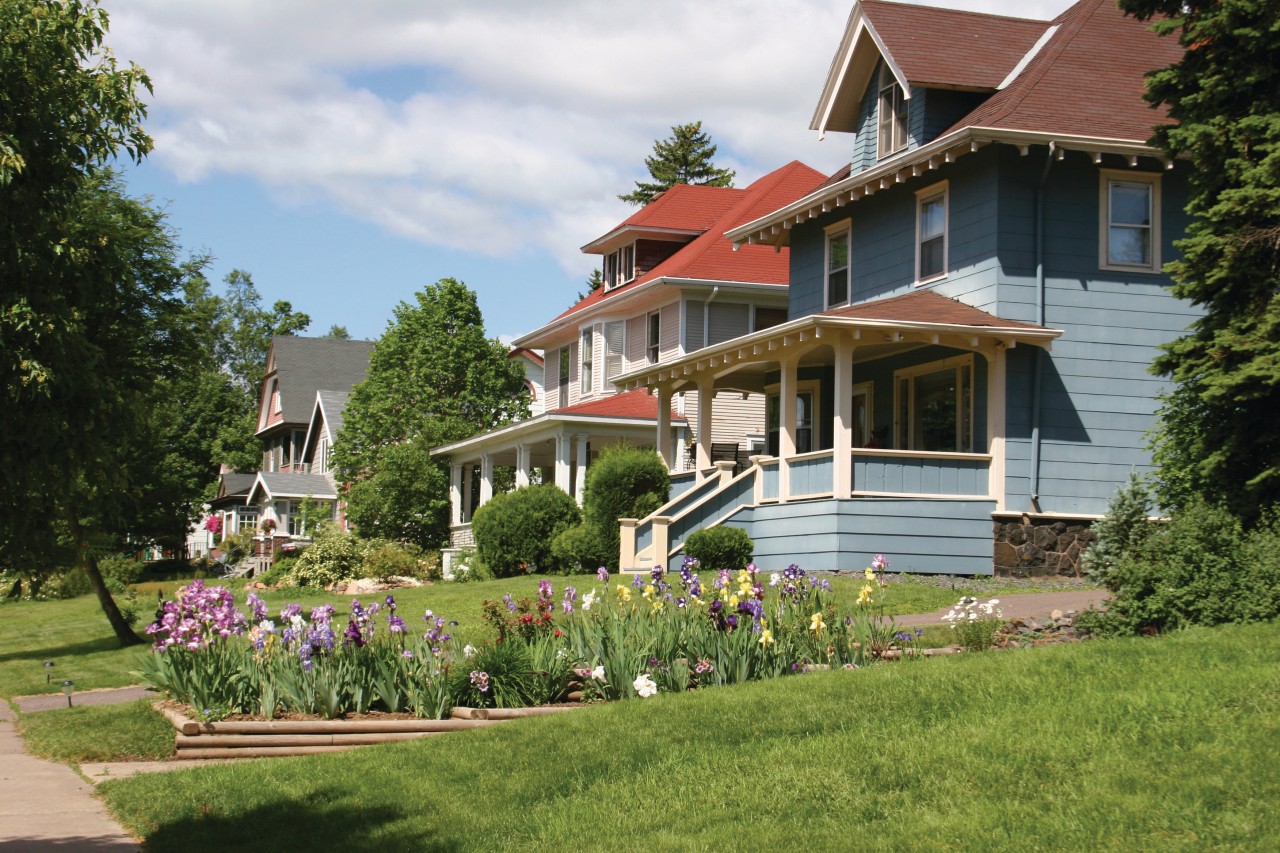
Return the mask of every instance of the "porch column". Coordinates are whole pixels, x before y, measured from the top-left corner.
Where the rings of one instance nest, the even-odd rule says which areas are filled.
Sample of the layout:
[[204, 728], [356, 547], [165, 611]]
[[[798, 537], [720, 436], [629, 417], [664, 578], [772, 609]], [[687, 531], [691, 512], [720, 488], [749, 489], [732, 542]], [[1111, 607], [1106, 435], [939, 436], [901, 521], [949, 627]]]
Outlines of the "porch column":
[[655, 446], [660, 457], [666, 465], [669, 471], [674, 469], [674, 462], [672, 450], [671, 419], [671, 391], [668, 386], [660, 385], [657, 389], [657, 432]]
[[493, 459], [488, 453], [481, 456], [481, 476], [479, 500], [481, 507], [493, 498]]
[[707, 375], [699, 378], [697, 382], [698, 396], [698, 404], [696, 430], [696, 468], [698, 482], [704, 480], [704, 472], [712, 466], [711, 450], [712, 440], [712, 408], [714, 397], [714, 376]]
[[472, 502], [474, 465], [464, 464], [462, 467], [463, 481], [462, 487], [463, 519], [464, 523], [470, 523], [472, 518], [473, 510]]
[[576, 443], [576, 473], [574, 479], [574, 495], [579, 506], [582, 506], [585, 487], [585, 478], [588, 465], [588, 458], [589, 436], [585, 435], [575, 435], [574, 439]]
[[463, 477], [461, 464], [455, 463], [450, 466], [450, 489], [451, 525], [456, 526], [462, 524], [463, 516], [462, 485]]
[[789, 356], [780, 361], [779, 434], [778, 497], [779, 503], [786, 503], [790, 496], [790, 458], [796, 454], [796, 402], [798, 357]]
[[529, 474], [530, 458], [530, 447], [526, 444], [519, 444], [516, 449], [516, 461], [515, 484], [517, 488], [528, 486], [530, 482]]
[[988, 452], [991, 456], [988, 491], [996, 504], [996, 511], [1004, 511], [1006, 507], [1006, 387], [1007, 349], [1000, 341], [993, 348], [985, 353], [988, 362], [987, 417], [989, 436]]
[[558, 434], [555, 438], [555, 485], [567, 493], [571, 493], [572, 487], [570, 480], [570, 436], [566, 434]]
[[852, 488], [853, 406], [852, 381], [852, 356], [854, 347], [848, 337], [841, 333], [833, 344], [834, 356], [834, 386], [833, 475], [832, 491], [834, 499], [847, 499], [851, 497]]

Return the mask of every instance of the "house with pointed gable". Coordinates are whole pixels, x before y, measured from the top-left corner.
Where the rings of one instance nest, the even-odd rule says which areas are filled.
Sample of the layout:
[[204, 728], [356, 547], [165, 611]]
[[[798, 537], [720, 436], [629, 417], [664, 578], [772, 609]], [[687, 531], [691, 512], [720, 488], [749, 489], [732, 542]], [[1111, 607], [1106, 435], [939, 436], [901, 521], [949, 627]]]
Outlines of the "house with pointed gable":
[[655, 365], [785, 321], [787, 314], [788, 251], [774, 246], [749, 246], [736, 250], [724, 233], [798, 199], [822, 183], [826, 176], [794, 161], [741, 189], [677, 185], [582, 249], [601, 258], [603, 285], [538, 329], [514, 341], [515, 352], [542, 351], [542, 375], [534, 387], [543, 399], [529, 419], [435, 449], [431, 453], [451, 459], [451, 546], [471, 545], [470, 520], [473, 511], [492, 497], [495, 466], [514, 466], [517, 486], [528, 484], [534, 475], [581, 499], [586, 469], [602, 447], [617, 443], [657, 447], [669, 459], [676, 489], [693, 484], [696, 469], [711, 469], [716, 449], [732, 464], [763, 447], [763, 396], [735, 393], [702, 422], [692, 422], [683, 413], [696, 408], [697, 387], [660, 400], [644, 389], [620, 392], [614, 380], [643, 366]]
[[[681, 394], [699, 391], [690, 422], [714, 423], [720, 401], [745, 393], [766, 400], [765, 448], [742, 473], [698, 470], [697, 481], [649, 518], [623, 522], [622, 566], [637, 571], [672, 563], [689, 533], [717, 523], [743, 528], [755, 540], [757, 566], [776, 571], [795, 561], [809, 569], [859, 570], [881, 551], [902, 571], [969, 574], [1074, 572], [1087, 529], [1131, 470], [1148, 468], [1147, 436], [1165, 383], [1147, 371], [1158, 346], [1178, 336], [1198, 314], [1173, 296], [1162, 268], [1185, 229], [1187, 164], [1169, 161], [1146, 141], [1166, 116], [1143, 101], [1144, 73], [1177, 62], [1182, 48], [1118, 12], [1114, 0], [1080, 0], [1050, 22], [870, 0], [856, 0], [819, 97], [811, 128], [850, 147], [849, 164], [803, 196], [730, 228], [725, 236], [741, 252], [763, 246], [790, 248], [787, 321], [633, 366], [610, 378], [626, 391], [651, 393], [661, 409]], [[659, 432], [657, 446], [674, 467], [679, 461]]]

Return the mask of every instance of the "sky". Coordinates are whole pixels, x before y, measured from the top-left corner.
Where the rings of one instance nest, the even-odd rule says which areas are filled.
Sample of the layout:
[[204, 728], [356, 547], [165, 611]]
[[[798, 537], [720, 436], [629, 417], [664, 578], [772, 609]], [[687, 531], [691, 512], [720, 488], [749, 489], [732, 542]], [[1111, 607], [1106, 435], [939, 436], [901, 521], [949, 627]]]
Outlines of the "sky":
[[[508, 341], [541, 326], [572, 304], [599, 258], [579, 250], [635, 212], [617, 197], [648, 176], [642, 161], [674, 125], [700, 120], [718, 148], [716, 165], [736, 170], [739, 187], [795, 159], [830, 174], [848, 160], [853, 138], [833, 132], [822, 142], [808, 125], [852, 5], [850, 0], [398, 0], [101, 0], [111, 17], [108, 44], [119, 59], [143, 66], [153, 82], [146, 127], [156, 146], [144, 163], [124, 169], [129, 190], [164, 208], [185, 252], [211, 256], [207, 275], [216, 283], [234, 268], [248, 271], [267, 304], [283, 299], [313, 318], [307, 334], [320, 335], [341, 324], [356, 338], [377, 339], [386, 329], [396, 306], [441, 277], [458, 278], [476, 292], [488, 334]], [[1067, 8], [1069, 0], [922, 0], [922, 4], [1047, 19]]]

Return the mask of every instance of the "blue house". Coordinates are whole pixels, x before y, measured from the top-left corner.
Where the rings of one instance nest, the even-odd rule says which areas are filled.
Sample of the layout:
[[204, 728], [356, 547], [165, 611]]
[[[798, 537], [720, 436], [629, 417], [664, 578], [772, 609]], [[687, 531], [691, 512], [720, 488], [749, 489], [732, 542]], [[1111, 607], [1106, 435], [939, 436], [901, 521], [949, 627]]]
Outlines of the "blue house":
[[1073, 574], [1089, 528], [1132, 469], [1149, 466], [1146, 439], [1165, 383], [1147, 372], [1158, 346], [1178, 336], [1195, 317], [1194, 309], [1172, 297], [1162, 268], [1185, 229], [1186, 164], [1168, 161], [1145, 141], [1165, 116], [1143, 101], [1143, 74], [1178, 61], [1181, 48], [1119, 13], [1113, 0], [1082, 0], [1048, 22], [867, 0], [856, 1], [821, 93], [811, 128], [823, 134], [852, 134], [850, 164], [805, 197], [727, 232], [734, 244], [791, 247], [788, 322], [618, 376], [620, 388], [650, 390], [663, 410], [673, 395], [697, 388], [699, 409], [749, 392], [766, 395], [766, 447], [741, 474], [724, 465], [673, 477], [673, 500], [648, 519], [623, 521], [622, 566], [632, 571], [672, 562], [691, 531], [719, 523], [744, 528], [754, 540], [760, 568], [862, 569], [877, 551], [893, 555], [895, 569], [932, 573]]

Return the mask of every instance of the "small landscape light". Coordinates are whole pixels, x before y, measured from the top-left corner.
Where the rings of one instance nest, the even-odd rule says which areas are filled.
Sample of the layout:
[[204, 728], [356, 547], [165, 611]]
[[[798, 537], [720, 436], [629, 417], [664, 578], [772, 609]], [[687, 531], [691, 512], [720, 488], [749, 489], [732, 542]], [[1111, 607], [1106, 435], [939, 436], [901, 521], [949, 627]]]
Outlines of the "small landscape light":
[[62, 683], [62, 693], [67, 696], [68, 707], [72, 707], [72, 695], [74, 686], [72, 680], [64, 680]]
[[55, 665], [55, 661], [46, 661], [42, 664], [46, 671], [46, 683], [47, 685], [51, 683], [51, 677], [53, 668]]

